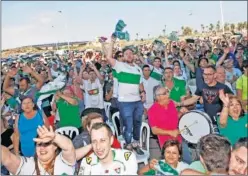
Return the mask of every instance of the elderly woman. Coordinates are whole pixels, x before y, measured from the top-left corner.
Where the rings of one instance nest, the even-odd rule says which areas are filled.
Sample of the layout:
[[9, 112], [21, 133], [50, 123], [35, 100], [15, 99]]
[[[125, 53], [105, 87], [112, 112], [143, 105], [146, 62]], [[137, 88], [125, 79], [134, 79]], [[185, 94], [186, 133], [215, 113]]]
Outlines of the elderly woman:
[[16, 155], [19, 155], [19, 141], [21, 145], [21, 154], [26, 157], [30, 157], [34, 156], [35, 152], [35, 144], [33, 140], [33, 138], [37, 136], [37, 132], [36, 130], [39, 125], [43, 125], [44, 124], [48, 127], [49, 123], [42, 111], [38, 110], [38, 109], [32, 98], [28, 97], [24, 97], [21, 102], [21, 106], [22, 110], [21, 114], [15, 119], [15, 124], [13, 140], [14, 151]]
[[[163, 163], [167, 163], [170, 167], [172, 167], [179, 175], [181, 171], [187, 168], [188, 168], [188, 164], [184, 163], [185, 162], [180, 161], [182, 156], [182, 147], [180, 143], [176, 140], [169, 140], [165, 142], [162, 149], [162, 155], [164, 158], [165, 159], [161, 160]], [[155, 167], [156, 164], [158, 164], [158, 160], [156, 159], [152, 159], [149, 164], [145, 166], [138, 171], [138, 174], [144, 174], [149, 172], [150, 174], [154, 173], [154, 175], [157, 175], [158, 173], [157, 169]]]
[[248, 131], [247, 114], [244, 114], [242, 109], [242, 105], [241, 103], [236, 96], [230, 96], [230, 97], [226, 94], [225, 96], [223, 90], [220, 90], [219, 95], [219, 96], [222, 101], [224, 105], [219, 118], [217, 120], [220, 133], [222, 135], [228, 138], [232, 144], [233, 145], [237, 142], [239, 138], [243, 137], [247, 137]]
[[162, 148], [165, 142], [172, 139], [177, 140], [181, 143], [182, 143], [183, 153], [183, 161], [190, 163], [192, 159], [189, 153], [189, 150], [187, 144], [182, 138], [178, 129], [178, 126], [179, 116], [187, 111], [185, 109], [184, 107], [181, 108], [179, 113], [178, 113], [174, 103], [169, 97], [169, 90], [161, 86], [155, 90], [155, 95], [156, 101], [151, 107], [148, 111], [148, 120], [153, 134], [158, 136], [158, 139], [160, 147]]
[[39, 125], [37, 131], [39, 138], [32, 139], [36, 142], [36, 155], [30, 158], [22, 157], [13, 154], [5, 147], [1, 145], [2, 161], [3, 165], [9, 170], [9, 172], [15, 175], [73, 175], [75, 170], [76, 157], [75, 150], [71, 141], [71, 140], [64, 136], [54, 132], [51, 125], [49, 131], [45, 126], [41, 127]]

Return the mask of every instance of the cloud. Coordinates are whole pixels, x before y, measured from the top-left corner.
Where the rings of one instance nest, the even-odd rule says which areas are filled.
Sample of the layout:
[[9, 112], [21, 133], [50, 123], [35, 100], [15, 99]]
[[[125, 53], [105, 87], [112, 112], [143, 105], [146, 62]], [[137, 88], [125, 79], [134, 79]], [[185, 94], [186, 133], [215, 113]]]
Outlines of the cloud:
[[[2, 26], [2, 49], [12, 48], [29, 45], [40, 44], [54, 42], [58, 41], [58, 37], [63, 35], [64, 31], [60, 29], [62, 25], [61, 20], [62, 22], [62, 18], [60, 18], [59, 14], [55, 12], [44, 11], [44, 12], [38, 14], [32, 17], [24, 24], [15, 24], [6, 26]], [[53, 29], [52, 26], [56, 26]], [[59, 39], [62, 40], [64, 39]]]

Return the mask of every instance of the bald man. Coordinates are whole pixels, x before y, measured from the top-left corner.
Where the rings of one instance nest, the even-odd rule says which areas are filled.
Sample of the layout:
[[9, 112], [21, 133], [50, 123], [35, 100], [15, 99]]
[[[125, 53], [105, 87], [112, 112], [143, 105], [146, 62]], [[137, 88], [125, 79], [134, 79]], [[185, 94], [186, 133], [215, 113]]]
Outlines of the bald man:
[[216, 69], [216, 81], [222, 83], [226, 85], [230, 88], [233, 93], [234, 93], [234, 91], [231, 85], [227, 80], [226, 82], [226, 74], [225, 70], [223, 66], [218, 66]]

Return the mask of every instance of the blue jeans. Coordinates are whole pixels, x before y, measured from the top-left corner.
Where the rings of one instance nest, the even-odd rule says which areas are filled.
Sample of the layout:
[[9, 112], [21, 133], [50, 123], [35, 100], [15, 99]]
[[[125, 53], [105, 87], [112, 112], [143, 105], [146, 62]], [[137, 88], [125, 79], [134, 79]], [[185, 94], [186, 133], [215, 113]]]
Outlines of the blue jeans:
[[182, 145], [182, 161], [186, 162], [187, 164], [191, 164], [192, 160], [191, 152], [190, 151], [188, 145], [188, 144], [183, 138]]
[[130, 144], [132, 141], [132, 136], [135, 141], [139, 141], [140, 137], [140, 130], [142, 122], [142, 117], [144, 110], [143, 104], [141, 101], [137, 101], [135, 102], [119, 102], [120, 118], [122, 121], [124, 129], [123, 130], [123, 136], [126, 142], [126, 144]]

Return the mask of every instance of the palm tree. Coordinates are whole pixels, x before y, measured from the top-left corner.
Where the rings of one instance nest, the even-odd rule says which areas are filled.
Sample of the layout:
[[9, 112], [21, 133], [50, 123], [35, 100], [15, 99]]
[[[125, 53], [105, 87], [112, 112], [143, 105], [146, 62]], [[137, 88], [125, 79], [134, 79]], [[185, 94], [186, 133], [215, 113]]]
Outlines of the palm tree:
[[244, 25], [244, 29], [247, 30], [248, 29], [248, 25], [246, 20], [243, 24]]
[[211, 22], [210, 24], [209, 27], [210, 25], [209, 29], [211, 32], [214, 28], [214, 26]]
[[149, 33], [148, 36], [148, 40], [150, 36], [150, 35]]
[[192, 35], [192, 29], [189, 27], [185, 27], [183, 31], [183, 35], [187, 35], [185, 36], [189, 35]]
[[235, 24], [232, 23], [230, 26], [231, 30], [234, 31], [235, 29]]
[[237, 30], [240, 31], [241, 31], [243, 27], [243, 23], [241, 22], [240, 21], [237, 25]]
[[136, 33], [137, 41], [138, 39], [139, 33]]
[[197, 35], [198, 33], [198, 31], [196, 30], [194, 30], [194, 34]]
[[225, 31], [229, 31], [230, 29], [229, 28], [229, 24], [227, 23], [224, 24], [224, 29]]
[[165, 38], [165, 29], [163, 29], [163, 34]]
[[203, 24], [201, 24], [202, 32], [203, 34], [204, 32], [204, 28], [205, 28]]
[[206, 32], [209, 32], [209, 26], [205, 26], [206, 30]]
[[220, 30], [220, 21], [217, 21], [216, 27], [216, 31], [219, 32]]

